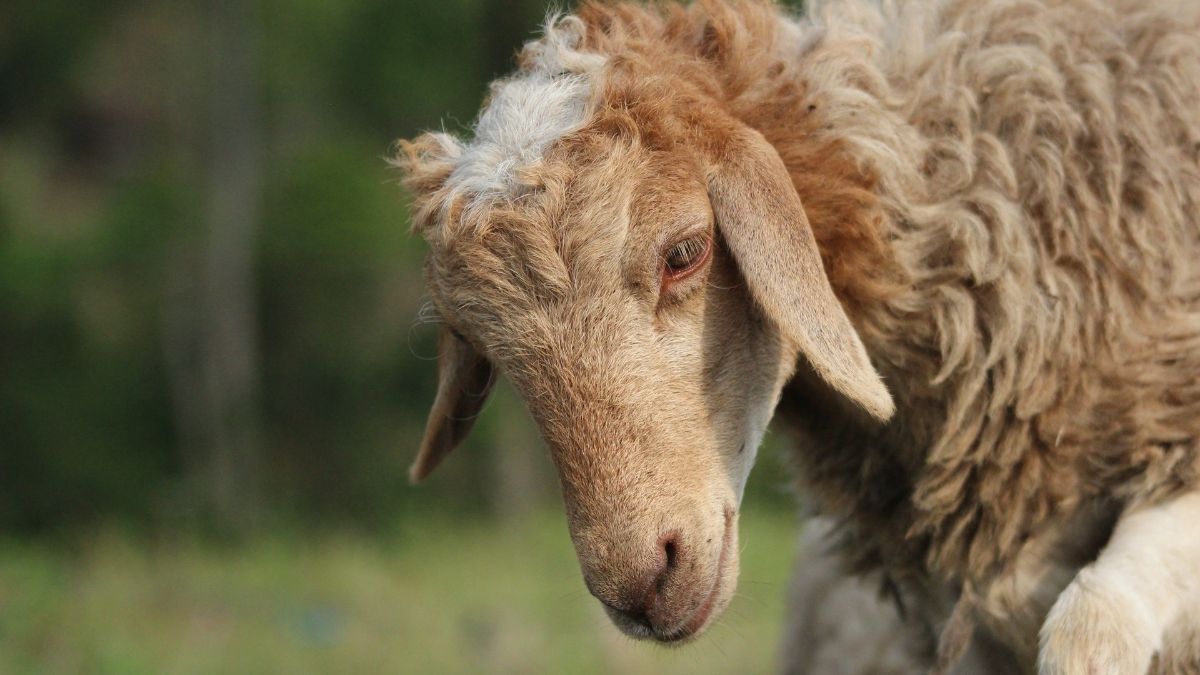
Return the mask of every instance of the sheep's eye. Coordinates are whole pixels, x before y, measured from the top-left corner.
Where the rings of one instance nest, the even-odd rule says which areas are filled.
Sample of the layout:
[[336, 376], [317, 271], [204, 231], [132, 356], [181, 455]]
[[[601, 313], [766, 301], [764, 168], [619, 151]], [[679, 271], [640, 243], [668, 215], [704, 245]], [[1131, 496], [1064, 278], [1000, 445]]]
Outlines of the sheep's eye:
[[711, 240], [707, 235], [700, 235], [685, 239], [673, 245], [667, 249], [663, 256], [664, 262], [664, 276], [671, 278], [679, 278], [696, 268], [708, 257]]

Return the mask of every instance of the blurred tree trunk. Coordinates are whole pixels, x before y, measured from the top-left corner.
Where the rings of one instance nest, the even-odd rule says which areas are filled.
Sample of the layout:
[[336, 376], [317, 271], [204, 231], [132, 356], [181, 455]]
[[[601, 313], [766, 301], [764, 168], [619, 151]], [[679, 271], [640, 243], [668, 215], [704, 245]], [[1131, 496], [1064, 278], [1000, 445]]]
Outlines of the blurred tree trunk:
[[252, 527], [261, 514], [261, 468], [259, 442], [259, 371], [254, 269], [262, 183], [262, 136], [256, 51], [256, 4], [250, 0], [215, 0], [207, 7], [209, 32], [209, 123], [201, 154], [207, 179], [203, 227], [199, 238], [188, 241], [196, 248], [179, 252], [171, 269], [166, 311], [166, 349], [176, 420], [194, 499], [220, 530], [239, 531]]
[[202, 395], [209, 431], [206, 474], [211, 507], [221, 522], [239, 529], [254, 522], [260, 508], [257, 328], [254, 276], [254, 253], [261, 198], [262, 177], [260, 112], [257, 99], [259, 91], [255, 56], [256, 4], [250, 0], [215, 0], [212, 5], [212, 129], [206, 238], [201, 266], [201, 310], [203, 336]]

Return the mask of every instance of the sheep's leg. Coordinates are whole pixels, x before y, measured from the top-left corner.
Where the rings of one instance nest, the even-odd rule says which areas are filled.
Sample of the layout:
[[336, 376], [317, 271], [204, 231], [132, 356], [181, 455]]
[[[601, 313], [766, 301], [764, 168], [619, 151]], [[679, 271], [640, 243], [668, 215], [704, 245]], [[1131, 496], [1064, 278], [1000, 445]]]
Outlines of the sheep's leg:
[[[902, 620], [893, 601], [880, 596], [880, 578], [874, 575], [863, 576], [848, 573], [838, 555], [824, 551], [832, 521], [818, 517], [810, 520], [805, 528], [795, 566], [788, 604], [789, 615], [782, 642], [781, 671], [787, 675], [926, 675], [933, 666], [936, 637], [927, 623], [914, 616]], [[1010, 653], [987, 634], [977, 631], [965, 654], [947, 675], [1009, 675], [1015, 671]], [[910, 612], [921, 615], [923, 607], [909, 607]]]
[[1095, 562], [1082, 569], [1056, 601], [1040, 631], [1039, 670], [1042, 675], [1144, 675], [1149, 670], [1155, 654], [1161, 650], [1167, 630], [1200, 600], [1200, 492], [1189, 492], [1164, 503], [1128, 511], [1121, 516], [1111, 538]]
[[805, 525], [794, 569], [788, 603], [788, 619], [782, 639], [781, 671], [788, 675], [916, 675], [926, 672], [930, 664], [920, 657], [919, 640], [913, 629], [902, 622], [894, 605], [880, 597], [878, 580], [849, 574], [838, 556], [825, 550], [832, 521], [818, 517], [809, 520]]
[[[932, 664], [933, 636], [922, 630], [919, 622], [902, 620], [894, 603], [880, 595], [880, 580], [876, 575], [861, 576], [847, 571], [839, 555], [827, 551], [828, 536], [833, 524], [830, 519], [815, 516], [805, 524], [795, 565], [788, 601], [788, 620], [783, 633], [780, 670], [787, 675], [925, 675]], [[975, 675], [984, 671], [961, 671]]]

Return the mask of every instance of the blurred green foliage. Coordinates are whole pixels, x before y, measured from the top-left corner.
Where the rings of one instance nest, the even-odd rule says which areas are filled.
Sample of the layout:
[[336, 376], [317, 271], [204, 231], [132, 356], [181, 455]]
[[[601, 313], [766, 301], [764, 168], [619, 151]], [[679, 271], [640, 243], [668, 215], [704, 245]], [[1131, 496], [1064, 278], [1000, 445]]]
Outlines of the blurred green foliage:
[[[212, 88], [211, 19], [202, 3], [13, 1], [0, 8], [0, 412], [0, 528], [34, 532], [113, 518], [141, 524], [172, 525], [192, 519], [198, 505], [172, 407], [165, 342], [167, 315], [181, 300], [169, 281], [198, 246], [206, 199]], [[412, 326], [422, 301], [420, 242], [408, 236], [401, 196], [383, 160], [393, 140], [449, 119], [470, 120], [495, 65], [476, 47], [485, 28], [484, 3], [475, 0], [331, 3], [311, 0], [265, 0], [254, 7], [255, 97], [263, 109], [260, 215], [254, 253], [264, 488], [273, 514], [382, 523], [406, 503], [403, 466], [414, 448], [435, 375], [431, 362], [413, 356], [433, 354], [432, 329]], [[540, 3], [507, 3], [522, 28], [502, 38], [515, 48], [539, 20]], [[453, 493], [471, 481], [451, 474], [439, 491]], [[487, 507], [468, 498], [462, 507]]]

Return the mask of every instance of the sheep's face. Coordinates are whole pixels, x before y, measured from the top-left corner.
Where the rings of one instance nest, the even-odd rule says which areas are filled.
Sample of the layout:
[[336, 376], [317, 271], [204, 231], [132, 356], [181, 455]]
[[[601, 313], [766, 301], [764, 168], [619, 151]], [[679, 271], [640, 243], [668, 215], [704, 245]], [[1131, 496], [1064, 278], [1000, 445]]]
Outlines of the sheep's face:
[[683, 153], [655, 153], [627, 144], [591, 137], [553, 152], [555, 183], [507, 213], [492, 213], [483, 232], [462, 233], [434, 249], [427, 268], [433, 302], [453, 332], [454, 349], [472, 350], [512, 380], [536, 419], [558, 466], [572, 535], [588, 587], [623, 630], [635, 636], [674, 642], [697, 634], [723, 609], [733, 593], [738, 568], [736, 514], [746, 477], [781, 388], [793, 366], [796, 351], [758, 314], [717, 229], [701, 162]]
[[781, 159], [763, 137], [706, 100], [703, 86], [675, 91], [677, 78], [652, 76], [656, 67], [607, 72], [604, 96], [595, 88], [604, 59], [569, 48], [568, 38], [552, 32], [526, 50], [527, 74], [496, 86], [470, 146], [442, 134], [429, 134], [406, 146], [407, 184], [415, 195], [415, 223], [431, 245], [426, 271], [432, 301], [446, 326], [439, 348], [439, 391], [412, 477], [422, 478], [458, 443], [479, 411], [496, 371], [508, 377], [524, 398], [549, 446], [559, 472], [571, 533], [588, 587], [628, 634], [672, 643], [697, 635], [723, 610], [733, 593], [738, 568], [736, 515], [748, 471], [779, 395], [801, 353], [833, 396], [842, 396], [878, 419], [890, 416], [893, 404], [830, 287], [802, 206]]

